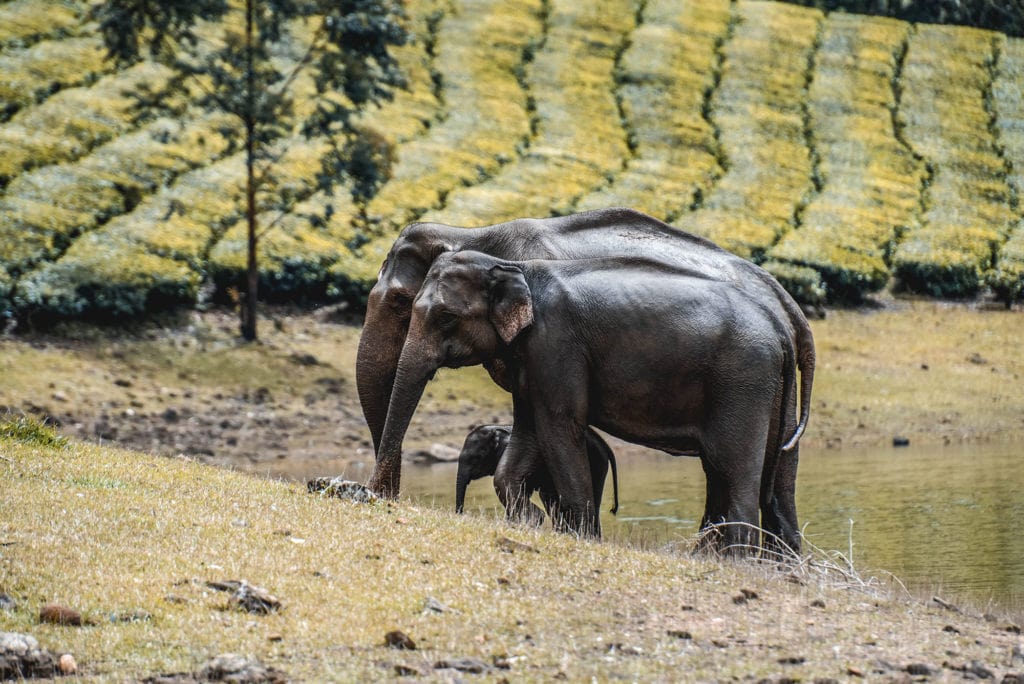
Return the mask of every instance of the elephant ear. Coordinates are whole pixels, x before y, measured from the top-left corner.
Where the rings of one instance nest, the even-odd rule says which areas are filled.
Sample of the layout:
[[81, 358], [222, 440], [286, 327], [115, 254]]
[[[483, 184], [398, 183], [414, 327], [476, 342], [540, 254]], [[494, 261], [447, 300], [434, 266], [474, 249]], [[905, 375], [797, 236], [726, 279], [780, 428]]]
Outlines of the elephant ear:
[[490, 301], [490, 315], [492, 323], [505, 344], [511, 343], [521, 331], [533, 323], [532, 297], [524, 275], [520, 269], [514, 266], [496, 265], [490, 271], [491, 278]]

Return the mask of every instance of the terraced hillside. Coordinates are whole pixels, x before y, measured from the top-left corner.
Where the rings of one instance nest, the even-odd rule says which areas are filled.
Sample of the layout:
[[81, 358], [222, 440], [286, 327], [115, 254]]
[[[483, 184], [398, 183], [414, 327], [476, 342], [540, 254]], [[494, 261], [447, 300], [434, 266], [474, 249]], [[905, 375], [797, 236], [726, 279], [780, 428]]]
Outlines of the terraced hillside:
[[[394, 146], [391, 179], [365, 204], [355, 203], [345, 184], [325, 195], [313, 180], [329, 141], [290, 135], [276, 142], [279, 159], [262, 191], [261, 281], [265, 300], [346, 299], [358, 303], [372, 284], [386, 251], [403, 224], [420, 219], [475, 227], [520, 216], [547, 216], [620, 204], [638, 208], [763, 264], [805, 303], [856, 302], [888, 285], [937, 297], [964, 297], [990, 290], [1009, 302], [1024, 294], [1024, 40], [970, 28], [917, 25], [753, 0], [596, 0], [410, 0], [406, 5], [413, 42], [397, 51], [411, 84], [392, 103], [365, 116], [365, 126]], [[228, 294], [240, 282], [245, 261], [241, 160], [226, 118], [201, 112], [184, 97], [171, 102], [173, 115], [154, 116], [132, 107], [136, 99], [158, 97], [171, 75], [160, 65], [144, 63], [118, 71], [106, 59], [83, 2], [43, 0], [0, 1], [0, 312], [32, 318], [92, 316], [121, 318]], [[284, 69], [301, 59], [309, 37], [298, 24], [276, 57]], [[309, 111], [310, 73], [294, 82], [299, 112]]]

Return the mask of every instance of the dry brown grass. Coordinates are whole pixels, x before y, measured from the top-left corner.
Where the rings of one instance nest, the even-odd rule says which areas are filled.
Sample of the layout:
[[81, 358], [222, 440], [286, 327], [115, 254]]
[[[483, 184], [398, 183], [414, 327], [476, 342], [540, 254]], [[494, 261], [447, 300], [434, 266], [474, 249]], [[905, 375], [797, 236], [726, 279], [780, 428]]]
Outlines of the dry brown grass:
[[[924, 663], [938, 670], [978, 660], [997, 673], [1008, 671], [1010, 649], [1020, 638], [1005, 630], [1006, 617], [992, 623], [879, 591], [868, 594], [806, 574], [796, 576], [749, 564], [694, 558], [687, 554], [643, 551], [506, 526], [502, 521], [459, 516], [400, 503], [356, 504], [310, 495], [300, 486], [250, 477], [194, 463], [75, 443], [57, 448], [7, 438], [0, 440], [7, 489], [0, 505], [0, 590], [15, 598], [18, 607], [5, 615], [5, 629], [34, 634], [47, 649], [74, 653], [86, 681], [120, 681], [161, 672], [195, 670], [215, 654], [231, 651], [254, 655], [297, 680], [348, 681], [389, 678], [400, 663], [434, 674], [433, 663], [445, 658], [473, 657], [489, 665], [503, 659], [512, 669], [491, 674], [521, 681], [635, 679], [647, 681], [704, 681], [735, 677], [846, 677], [856, 670], [870, 676], [893, 675], [911, 663]], [[282, 610], [261, 617], [229, 609], [226, 596], [205, 583], [242, 578], [263, 587], [282, 601]], [[90, 624], [79, 628], [37, 624], [40, 606], [54, 601], [80, 610]], [[384, 632], [399, 628], [418, 644], [414, 652], [384, 647]], [[446, 606], [442, 613], [423, 610], [428, 597]], [[147, 614], [147, 619], [120, 622], [118, 615]], [[526, 546], [497, 544], [504, 537]]]

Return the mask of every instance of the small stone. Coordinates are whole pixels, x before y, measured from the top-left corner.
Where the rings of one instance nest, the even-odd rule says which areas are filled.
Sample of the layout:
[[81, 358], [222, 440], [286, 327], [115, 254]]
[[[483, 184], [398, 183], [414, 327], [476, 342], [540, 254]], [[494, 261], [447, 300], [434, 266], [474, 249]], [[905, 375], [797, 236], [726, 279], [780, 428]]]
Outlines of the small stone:
[[271, 667], [265, 666], [257, 660], [230, 653], [217, 656], [210, 661], [193, 675], [197, 681], [218, 681], [231, 682], [237, 684], [285, 684], [289, 679], [283, 673]]
[[811, 607], [825, 609], [826, 605], [824, 601], [820, 599], [816, 599], [811, 601], [810, 605]]
[[30, 635], [11, 632], [0, 632], [0, 679], [47, 678], [51, 678], [55, 675], [57, 670], [54, 655], [45, 649], [41, 649], [36, 639]]
[[229, 591], [233, 592], [229, 600], [229, 606], [255, 614], [266, 614], [278, 610], [281, 606], [280, 600], [261, 587], [250, 584], [245, 580], [229, 580], [221, 582], [211, 581], [206, 583], [207, 587], [220, 591]]
[[450, 658], [437, 661], [434, 666], [435, 669], [453, 669], [462, 672], [466, 672], [476, 674], [481, 674], [488, 671], [492, 668], [482, 661], [472, 658]]
[[1019, 645], [1014, 645], [1011, 651], [1011, 665], [1015, 666], [1018, 665], [1024, 665], [1024, 646], [1017, 644]]
[[78, 672], [77, 664], [74, 658], [71, 654], [64, 654], [60, 656], [58, 666], [60, 671], [64, 676], [75, 674]]
[[406, 650], [416, 650], [416, 643], [406, 634], [399, 630], [394, 630], [386, 633], [384, 638], [386, 645], [392, 648]]
[[851, 676], [859, 677], [863, 678], [865, 675], [863, 670], [857, 667], [853, 666], [847, 666], [847, 673]]
[[503, 535], [496, 536], [496, 543], [500, 550], [507, 553], [526, 552], [539, 553], [539, 550], [531, 545], [516, 541]]
[[54, 624], [76, 626], [81, 626], [83, 623], [82, 614], [73, 609], [55, 604], [47, 604], [42, 607], [40, 611], [40, 622]]
[[402, 663], [398, 663], [393, 666], [396, 675], [401, 676], [422, 676], [426, 674], [426, 671], [422, 669], [412, 665]]
[[910, 445], [910, 441], [908, 437], [898, 435], [893, 437], [892, 441], [893, 447], [906, 447]]
[[931, 676], [937, 673], [938, 669], [923, 663], [911, 663], [905, 668], [907, 673], [914, 676]]
[[1000, 681], [1000, 684], [1024, 684], [1024, 673], [1006, 673]]
[[0, 610], [9, 611], [13, 611], [17, 605], [15, 600], [11, 597], [9, 595], [0, 593]]
[[692, 640], [692, 636], [691, 632], [685, 630], [677, 629], [669, 629], [666, 633], [668, 636], [684, 640]]
[[994, 679], [995, 674], [982, 663], [976, 660], [971, 662], [971, 664], [965, 668], [965, 672], [972, 674], [977, 677], [983, 679]]
[[952, 625], [946, 625], [943, 629], [944, 632], [954, 634], [962, 634], [961, 630], [956, 627]]
[[449, 608], [436, 599], [432, 597], [426, 597], [424, 604], [423, 614], [437, 614], [444, 613], [448, 611]]

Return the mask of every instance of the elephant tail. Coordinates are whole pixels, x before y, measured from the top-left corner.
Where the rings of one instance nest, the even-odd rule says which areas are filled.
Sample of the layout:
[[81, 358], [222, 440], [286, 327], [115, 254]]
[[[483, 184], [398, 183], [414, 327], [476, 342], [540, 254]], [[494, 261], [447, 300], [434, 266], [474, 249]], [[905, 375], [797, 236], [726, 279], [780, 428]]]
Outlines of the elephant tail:
[[608, 459], [612, 474], [613, 488], [613, 506], [610, 511], [613, 515], [617, 514], [619, 506], [617, 466], [614, 454], [610, 448], [608, 450]]
[[796, 354], [796, 362], [800, 372], [800, 418], [794, 433], [782, 447], [783, 454], [792, 451], [797, 445], [807, 426], [811, 404], [811, 398], [816, 362], [816, 354], [812, 331], [806, 317], [795, 301], [773, 278], [774, 287], [781, 291], [778, 295], [787, 313], [794, 330], [794, 342]]
[[796, 329], [797, 363], [800, 373], [800, 418], [794, 433], [782, 447], [782, 452], [790, 452], [796, 447], [807, 426], [810, 411], [813, 383], [816, 361], [816, 356], [813, 339], [809, 325], [805, 318], [801, 315], [799, 320], [794, 322]]

